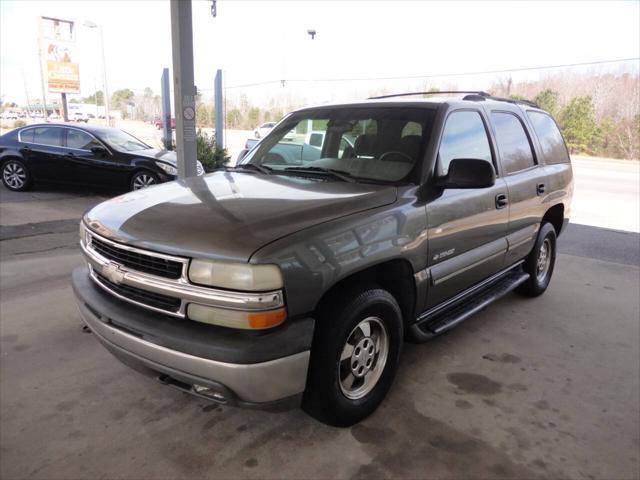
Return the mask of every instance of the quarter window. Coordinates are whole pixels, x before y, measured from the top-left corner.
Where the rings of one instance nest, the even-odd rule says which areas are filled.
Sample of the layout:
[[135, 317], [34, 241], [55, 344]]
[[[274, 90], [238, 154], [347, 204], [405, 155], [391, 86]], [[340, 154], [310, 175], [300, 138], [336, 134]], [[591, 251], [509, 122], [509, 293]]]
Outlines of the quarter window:
[[527, 114], [533, 126], [533, 128], [540, 142], [545, 161], [547, 164], [566, 163], [570, 162], [569, 156], [562, 136], [554, 120], [548, 115], [542, 112], [528, 111]]
[[62, 133], [63, 129], [55, 127], [38, 127], [34, 129], [34, 137], [33, 142], [37, 144], [55, 146], [62, 147]]
[[86, 133], [79, 130], [71, 129], [66, 129], [67, 132], [66, 145], [69, 148], [86, 150], [90, 150], [94, 147], [101, 146], [99, 142], [94, 139], [93, 137]]
[[492, 163], [492, 157], [488, 139], [483, 120], [478, 112], [474, 111], [457, 111], [450, 114], [445, 125], [439, 152], [441, 174], [445, 175], [447, 174], [450, 162], [454, 159], [481, 159]]
[[519, 118], [510, 113], [492, 112], [492, 119], [496, 134], [496, 139], [502, 165], [507, 174], [523, 170], [534, 166], [535, 162], [530, 142], [523, 125]]

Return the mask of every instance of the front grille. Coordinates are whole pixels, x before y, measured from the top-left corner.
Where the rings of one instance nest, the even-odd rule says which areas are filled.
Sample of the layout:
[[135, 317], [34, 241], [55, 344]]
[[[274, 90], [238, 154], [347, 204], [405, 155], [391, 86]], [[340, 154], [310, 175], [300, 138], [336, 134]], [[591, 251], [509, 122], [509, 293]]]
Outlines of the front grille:
[[114, 283], [94, 270], [94, 274], [100, 283], [117, 294], [128, 299], [148, 306], [167, 311], [177, 313], [180, 309], [181, 303], [181, 299], [139, 289], [131, 286]]
[[138, 271], [155, 275], [167, 278], [176, 279], [180, 278], [182, 274], [183, 263], [120, 248], [109, 243], [105, 242], [94, 236], [91, 236], [91, 240], [90, 247], [102, 256], [130, 268]]

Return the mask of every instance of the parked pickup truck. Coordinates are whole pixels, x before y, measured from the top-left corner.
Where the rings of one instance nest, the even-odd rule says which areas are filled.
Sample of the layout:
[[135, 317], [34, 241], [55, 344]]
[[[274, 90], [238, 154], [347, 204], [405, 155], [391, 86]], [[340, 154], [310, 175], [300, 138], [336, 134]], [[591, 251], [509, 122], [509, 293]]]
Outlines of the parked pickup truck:
[[[529, 297], [542, 294], [549, 285], [556, 259], [556, 240], [568, 222], [573, 188], [572, 167], [563, 139], [552, 117], [530, 102], [501, 99], [480, 92], [464, 96], [373, 99], [358, 103], [302, 109], [287, 116], [232, 169], [145, 189], [106, 201], [86, 213], [80, 225], [80, 243], [87, 263], [73, 272], [73, 286], [83, 320], [107, 349], [127, 364], [174, 387], [219, 403], [275, 409], [298, 404], [319, 420], [338, 427], [354, 424], [373, 412], [383, 400], [396, 375], [404, 339], [422, 343], [446, 331], [512, 290]], [[323, 125], [317, 158], [282, 158], [282, 141], [291, 130], [311, 121]]]
[[[296, 134], [293, 130], [286, 135], [271, 149], [269, 163], [273, 164], [278, 163], [292, 165], [299, 165], [305, 162], [317, 160], [321, 158], [325, 132], [323, 131], [311, 131], [305, 134]], [[240, 151], [238, 158], [238, 162], [255, 146], [259, 143], [258, 139], [247, 138], [244, 149]], [[355, 138], [346, 135], [341, 138], [339, 150], [340, 154], [347, 148], [353, 148]]]

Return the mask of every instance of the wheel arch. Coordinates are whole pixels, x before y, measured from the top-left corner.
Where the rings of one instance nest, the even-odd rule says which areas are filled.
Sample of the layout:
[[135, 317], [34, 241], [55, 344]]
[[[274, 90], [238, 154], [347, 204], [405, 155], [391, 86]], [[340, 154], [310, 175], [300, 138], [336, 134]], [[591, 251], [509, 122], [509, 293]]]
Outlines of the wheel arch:
[[559, 203], [549, 208], [545, 213], [542, 219], [542, 223], [546, 222], [551, 223], [555, 230], [558, 237], [563, 229], [564, 223], [564, 216], [565, 208], [563, 203]]
[[366, 285], [375, 285], [388, 291], [396, 300], [401, 309], [405, 326], [412, 322], [415, 316], [416, 294], [416, 287], [411, 264], [408, 260], [397, 258], [373, 265], [342, 278], [325, 291], [317, 303], [314, 312], [319, 312], [325, 309], [329, 305], [347, 292], [352, 291]]

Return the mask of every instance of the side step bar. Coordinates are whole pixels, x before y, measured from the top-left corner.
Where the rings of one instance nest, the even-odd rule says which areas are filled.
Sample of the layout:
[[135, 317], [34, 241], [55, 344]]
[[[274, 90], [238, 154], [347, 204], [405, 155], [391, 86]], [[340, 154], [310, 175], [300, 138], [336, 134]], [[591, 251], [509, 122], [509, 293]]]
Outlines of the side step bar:
[[454, 305], [446, 309], [436, 308], [422, 315], [415, 324], [410, 326], [413, 338], [418, 341], [425, 341], [454, 327], [490, 304], [508, 294], [528, 279], [530, 275], [519, 268], [515, 268], [502, 275], [479, 292], [468, 295]]

